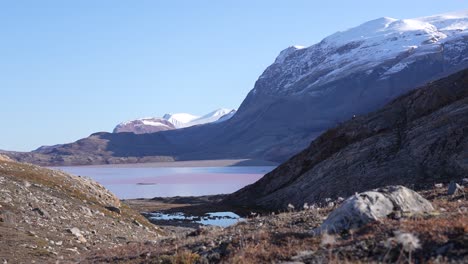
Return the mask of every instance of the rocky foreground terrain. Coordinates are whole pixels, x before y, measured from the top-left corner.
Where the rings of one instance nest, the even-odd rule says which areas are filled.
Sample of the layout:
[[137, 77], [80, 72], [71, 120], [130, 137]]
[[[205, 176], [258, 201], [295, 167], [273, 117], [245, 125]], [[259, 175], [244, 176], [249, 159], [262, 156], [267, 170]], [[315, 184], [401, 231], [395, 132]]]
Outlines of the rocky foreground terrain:
[[314, 203], [328, 198], [345, 197], [357, 192], [388, 185], [401, 184], [419, 189], [438, 182], [447, 183], [452, 180], [460, 180], [468, 175], [468, 69], [427, 85], [396, 99], [380, 110], [366, 115], [356, 117], [326, 132], [312, 142], [310, 146], [256, 182], [229, 196], [224, 202], [231, 204], [250, 207], [255, 206], [275, 210], [287, 208], [288, 203], [299, 206], [305, 203]]
[[[227, 228], [205, 227], [197, 229], [175, 228], [163, 230], [153, 225], [98, 184], [86, 178], [78, 177], [28, 164], [17, 163], [6, 157], [0, 155], [0, 262], [5, 263], [305, 263], [378, 262], [421, 263], [425, 262], [442, 263], [466, 263], [468, 259], [468, 201], [466, 197], [466, 179], [458, 185], [436, 184], [433, 188], [420, 192], [421, 196], [403, 187], [394, 187], [360, 194], [345, 200], [340, 198], [320, 204], [305, 204], [300, 207], [288, 205], [288, 211], [263, 215], [252, 212], [247, 219]], [[361, 212], [349, 219], [349, 204], [364, 205], [351, 207]], [[371, 198], [375, 192], [382, 192], [383, 200]], [[326, 232], [330, 225], [336, 228], [340, 232]], [[396, 190], [397, 194], [389, 195]]]
[[120, 202], [115, 196], [100, 185], [90, 179], [68, 175], [59, 171], [51, 170], [32, 165], [17, 163], [6, 157], [0, 155], [0, 263], [56, 263], [71, 263], [80, 262], [89, 250], [106, 249], [132, 242], [153, 241], [161, 237], [163, 231], [152, 224], [139, 214]]
[[[317, 229], [337, 220], [337, 216], [346, 218], [347, 214], [342, 213], [349, 203], [355, 201], [355, 196], [345, 201], [341, 199], [331, 200], [323, 204], [305, 204], [298, 208], [291, 205], [287, 212], [269, 214], [262, 216], [252, 212], [248, 219], [227, 228], [206, 227], [187, 233], [175, 233], [168, 237], [163, 238], [155, 244], [147, 243], [133, 243], [110, 249], [89, 251], [83, 259], [83, 263], [270, 263], [446, 263], [468, 263], [468, 201], [465, 196], [466, 187], [458, 186], [457, 192], [447, 195], [447, 185], [438, 184], [434, 187], [420, 192], [421, 196], [406, 188], [391, 200], [395, 203], [385, 215], [377, 212], [386, 206], [377, 200], [363, 198], [359, 201], [367, 205], [354, 208], [360, 211], [360, 218], [350, 218], [345, 222], [352, 228], [336, 233], [316, 233]], [[369, 191], [358, 196], [365, 197]], [[409, 205], [415, 209], [404, 208]]]

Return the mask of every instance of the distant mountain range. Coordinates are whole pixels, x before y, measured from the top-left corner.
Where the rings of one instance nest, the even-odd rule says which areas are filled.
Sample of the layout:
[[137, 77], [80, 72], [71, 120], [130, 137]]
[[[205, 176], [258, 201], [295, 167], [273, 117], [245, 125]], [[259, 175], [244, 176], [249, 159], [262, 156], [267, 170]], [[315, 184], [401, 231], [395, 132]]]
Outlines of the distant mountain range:
[[186, 113], [166, 114], [162, 117], [153, 117], [143, 118], [127, 121], [119, 124], [114, 128], [113, 133], [130, 132], [136, 134], [154, 133], [156, 132], [176, 129], [216, 122], [222, 122], [227, 120], [235, 114], [236, 110], [232, 109], [218, 109], [202, 116], [198, 116]]
[[468, 11], [411, 19], [379, 18], [342, 32], [338, 32], [309, 47], [292, 46], [282, 51], [273, 63], [261, 75], [235, 114], [224, 122], [217, 122], [148, 134], [118, 133], [97, 133], [73, 143], [14, 155], [17, 159], [44, 164], [89, 164], [123, 162], [136, 162], [154, 159], [175, 159], [179, 160], [196, 159], [253, 158], [277, 161], [284, 161], [306, 147], [314, 139], [328, 129], [357, 115], [368, 113], [377, 109], [399, 96], [422, 85], [462, 70], [468, 67]]

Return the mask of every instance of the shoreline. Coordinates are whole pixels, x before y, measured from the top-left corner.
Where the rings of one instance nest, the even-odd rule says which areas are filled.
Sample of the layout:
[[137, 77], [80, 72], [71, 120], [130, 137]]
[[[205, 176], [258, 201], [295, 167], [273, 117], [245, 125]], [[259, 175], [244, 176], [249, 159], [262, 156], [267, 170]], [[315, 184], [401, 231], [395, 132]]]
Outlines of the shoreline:
[[162, 168], [166, 167], [170, 168], [195, 167], [239, 167], [244, 166], [248, 167], [259, 166], [277, 166], [280, 164], [275, 162], [263, 160], [249, 159], [222, 159], [218, 160], [199, 160], [162, 162], [136, 163], [109, 164], [95, 165], [86, 165], [64, 166], [50, 166], [54, 168], [67, 167], [76, 167], [99, 168], [104, 168], [108, 167], [119, 168]]

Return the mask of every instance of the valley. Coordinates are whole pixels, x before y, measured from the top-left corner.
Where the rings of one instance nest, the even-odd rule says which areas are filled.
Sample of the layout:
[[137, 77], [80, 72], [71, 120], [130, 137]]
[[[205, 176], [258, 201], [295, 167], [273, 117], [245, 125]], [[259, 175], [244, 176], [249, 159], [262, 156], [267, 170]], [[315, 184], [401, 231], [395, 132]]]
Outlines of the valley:
[[[76, 109], [85, 113], [66, 130], [71, 134], [83, 120], [99, 128], [104, 121], [114, 127], [111, 132], [99, 131], [70, 143], [58, 142], [29, 151], [0, 150], [0, 263], [162, 263], [166, 264], [247, 263], [278, 263], [285, 264], [326, 263], [468, 263], [468, 10], [407, 19], [380, 17], [324, 37], [308, 46], [293, 45], [281, 51], [269, 66], [264, 69], [238, 108], [217, 108], [205, 104], [208, 98], [217, 104], [225, 103], [196, 82], [196, 75], [205, 76], [204, 60], [226, 52], [221, 45], [198, 45], [199, 37], [188, 34], [196, 20], [180, 25], [175, 20], [165, 26], [178, 28], [172, 37], [190, 36], [190, 40], [177, 45], [169, 39], [155, 38], [157, 46], [168, 42], [176, 48], [153, 54], [144, 49], [154, 34], [163, 34], [165, 29], [147, 22], [155, 18], [141, 10], [132, 21], [145, 22], [124, 39], [145, 35], [144, 40], [120, 49], [118, 58], [128, 52], [143, 52], [137, 56], [133, 53], [124, 64], [130, 69], [134, 68], [133, 59], [146, 62], [128, 82], [117, 70], [111, 75], [121, 83], [132, 87], [106, 86], [105, 96], [99, 97], [97, 88], [73, 94], [61, 109], [59, 101], [52, 101], [53, 110], [45, 103], [29, 112], [24, 108], [4, 109], [28, 113], [27, 119], [4, 121], [6, 133], [18, 123], [33, 124], [36, 110], [45, 116], [40, 125], [28, 127], [28, 137], [44, 136], [62, 138], [60, 132], [68, 118], [53, 118]], [[233, 57], [230, 61], [223, 58], [210, 74], [226, 98], [235, 94], [236, 85], [216, 78], [221, 73], [237, 74]], [[147, 71], [154, 75], [153, 91], [137, 92]], [[233, 29], [223, 27], [210, 33], [210, 38], [220, 41]], [[198, 115], [180, 110], [191, 106], [215, 111]], [[107, 71], [92, 70], [96, 87], [104, 83], [96, 76]], [[38, 99], [26, 93], [19, 92], [29, 105]], [[105, 46], [107, 51], [121, 43], [112, 41]], [[80, 68], [90, 68], [100, 60], [95, 59]], [[154, 114], [142, 118], [139, 108]], [[171, 83], [178, 83], [177, 94], [171, 92]], [[202, 29], [217, 27], [211, 20]], [[54, 89], [53, 97], [68, 92]], [[87, 58], [75, 47], [79, 60]], [[78, 104], [81, 95], [86, 97], [86, 104]], [[94, 98], [103, 114], [95, 111]], [[106, 57], [106, 68], [115, 64]], [[158, 71], [153, 71], [153, 61], [158, 62]], [[81, 84], [78, 77], [67, 82]], [[54, 64], [53, 76], [60, 67]], [[257, 35], [264, 31], [252, 28]]]
[[51, 166], [57, 166], [134, 163], [169, 161], [225, 159], [256, 159], [283, 162], [308, 146], [310, 142], [327, 130], [355, 116], [375, 111], [399, 96], [428, 83], [462, 70], [468, 67], [468, 50], [466, 29], [467, 18], [466, 11], [411, 19], [378, 18], [347, 30], [330, 35], [318, 43], [307, 47], [292, 46], [282, 51], [274, 61], [260, 76], [234, 115], [226, 121], [143, 134], [98, 132], [72, 143], [62, 144], [25, 153], [12, 152], [7, 154], [19, 161]]

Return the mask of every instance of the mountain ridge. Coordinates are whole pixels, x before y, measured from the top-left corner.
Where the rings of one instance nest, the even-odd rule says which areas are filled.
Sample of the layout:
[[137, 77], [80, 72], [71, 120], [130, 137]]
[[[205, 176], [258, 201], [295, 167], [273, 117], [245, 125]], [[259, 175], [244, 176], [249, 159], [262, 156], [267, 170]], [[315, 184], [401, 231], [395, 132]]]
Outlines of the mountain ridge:
[[[375, 110], [401, 95], [417, 87], [464, 69], [468, 67], [468, 32], [466, 28], [468, 12], [463, 11], [457, 16], [442, 15], [420, 18], [414, 27], [407, 27], [408, 21], [384, 19], [377, 24], [387, 31], [369, 32], [364, 40], [356, 42], [355, 39], [336, 45], [335, 34], [309, 47], [294, 47], [282, 53], [261, 75], [233, 117], [226, 121], [142, 135], [131, 135], [127, 133], [95, 135], [73, 143], [25, 154], [14, 154], [17, 159], [32, 162], [36, 159], [53, 164], [62, 164], [60, 160], [65, 159], [71, 164], [93, 164], [97, 162], [113, 162], [117, 160], [124, 162], [129, 157], [140, 160], [165, 157], [177, 160], [210, 159], [253, 158], [281, 162], [308, 146], [312, 140], [328, 129], [357, 115], [364, 114]], [[433, 27], [426, 25], [432, 20]]]

